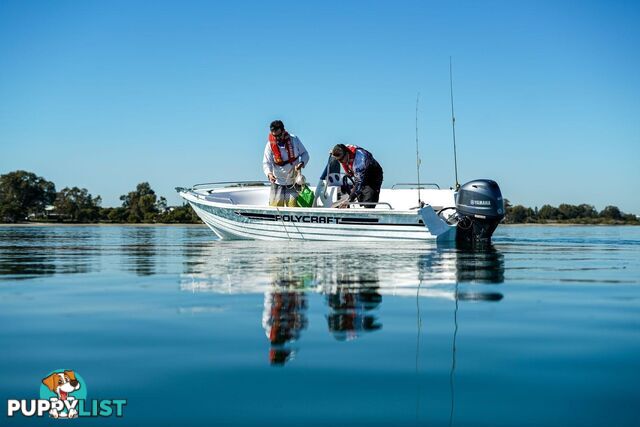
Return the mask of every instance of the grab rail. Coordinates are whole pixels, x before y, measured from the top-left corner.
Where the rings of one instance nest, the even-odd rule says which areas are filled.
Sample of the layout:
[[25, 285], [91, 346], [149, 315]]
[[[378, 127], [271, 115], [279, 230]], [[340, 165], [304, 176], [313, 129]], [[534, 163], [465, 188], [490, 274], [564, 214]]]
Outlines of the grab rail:
[[440, 189], [440, 186], [436, 183], [398, 183], [393, 185], [391, 188], [394, 189], [398, 186], [418, 186], [414, 188], [421, 188], [424, 186], [433, 186], [437, 188], [438, 189]]
[[188, 189], [181, 187], [177, 187], [175, 188], [177, 192], [188, 192], [193, 196], [199, 199], [213, 201], [215, 201], [215, 199], [222, 200], [228, 200], [231, 204], [236, 205], [236, 203], [232, 198], [223, 196], [216, 195], [212, 195], [210, 194], [205, 196], [205, 195], [192, 191], [192, 189]]
[[257, 181], [230, 181], [216, 182], [196, 184], [192, 186], [192, 189], [195, 189], [208, 186], [227, 185], [231, 186], [244, 187], [253, 187], [251, 186], [259, 187], [266, 186], [270, 181]]

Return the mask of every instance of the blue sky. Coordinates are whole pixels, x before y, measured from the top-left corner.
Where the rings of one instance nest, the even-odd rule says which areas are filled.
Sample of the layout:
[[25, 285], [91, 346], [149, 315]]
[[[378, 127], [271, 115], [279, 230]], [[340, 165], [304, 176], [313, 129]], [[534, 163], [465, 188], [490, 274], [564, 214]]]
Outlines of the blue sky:
[[305, 174], [314, 183], [325, 163], [328, 150], [339, 141], [368, 147], [384, 167], [385, 186], [415, 180], [415, 99], [420, 91], [419, 130], [423, 180], [449, 186], [454, 183], [449, 94], [449, 57], [453, 56], [459, 181], [493, 177], [511, 202], [535, 207], [547, 203], [592, 203], [599, 209], [609, 204], [640, 215], [640, 199], [635, 188], [640, 179], [640, 1], [441, 1], [347, 2], [81, 1], [0, 1], [0, 174], [24, 168], [55, 182], [58, 188], [77, 185], [103, 197], [103, 206], [120, 205], [118, 198], [145, 180], [172, 204], [180, 203], [172, 188], [209, 181], [262, 179], [261, 159], [270, 120], [278, 118], [304, 142], [312, 157]]

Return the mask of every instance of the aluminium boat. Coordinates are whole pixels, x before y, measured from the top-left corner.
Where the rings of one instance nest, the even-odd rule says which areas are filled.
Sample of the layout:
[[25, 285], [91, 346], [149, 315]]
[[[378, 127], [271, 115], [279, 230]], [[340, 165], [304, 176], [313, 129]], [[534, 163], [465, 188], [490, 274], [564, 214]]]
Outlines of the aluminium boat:
[[340, 186], [331, 184], [340, 180], [328, 173], [328, 179], [321, 180], [317, 187], [310, 188], [316, 196], [312, 207], [276, 207], [268, 205], [270, 185], [263, 182], [231, 182], [199, 184], [189, 188], [176, 187], [180, 196], [189, 203], [205, 224], [222, 240], [236, 240], [240, 239], [259, 240], [330, 241], [432, 241], [436, 242], [467, 241], [488, 241], [504, 215], [504, 204], [499, 187], [494, 181], [482, 179], [469, 182], [458, 188], [441, 189], [435, 184], [398, 184], [389, 189], [381, 189], [379, 203], [365, 205], [356, 201], [347, 208], [333, 208], [342, 198]]

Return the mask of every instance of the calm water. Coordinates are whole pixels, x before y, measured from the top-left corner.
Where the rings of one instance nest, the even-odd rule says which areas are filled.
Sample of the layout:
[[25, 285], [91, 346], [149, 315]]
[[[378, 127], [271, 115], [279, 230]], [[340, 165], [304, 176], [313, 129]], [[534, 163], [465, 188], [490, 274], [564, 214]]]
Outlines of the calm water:
[[99, 418], [70, 421], [0, 417], [2, 426], [68, 423], [104, 425], [242, 425], [279, 426], [287, 425], [574, 426], [636, 426], [640, 424], [640, 227], [500, 227], [491, 248], [475, 252], [420, 244], [385, 245], [316, 243], [218, 242], [205, 227], [0, 227], [0, 398], [5, 414], [7, 398], [37, 399], [41, 380], [53, 369], [72, 368], [85, 379], [89, 399], [128, 398], [123, 419]]

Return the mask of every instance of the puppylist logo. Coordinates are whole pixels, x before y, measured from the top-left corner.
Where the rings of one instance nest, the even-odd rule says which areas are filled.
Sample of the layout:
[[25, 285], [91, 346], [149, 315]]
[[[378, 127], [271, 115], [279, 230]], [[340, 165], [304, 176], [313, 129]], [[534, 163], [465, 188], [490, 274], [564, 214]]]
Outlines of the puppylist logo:
[[19, 414], [25, 417], [49, 417], [59, 419], [67, 419], [87, 417], [122, 417], [124, 408], [127, 403], [126, 399], [112, 399], [88, 400], [86, 383], [80, 375], [72, 370], [60, 369], [52, 372], [42, 379], [39, 394], [39, 399], [8, 399], [7, 404], [7, 417], [13, 417]]

